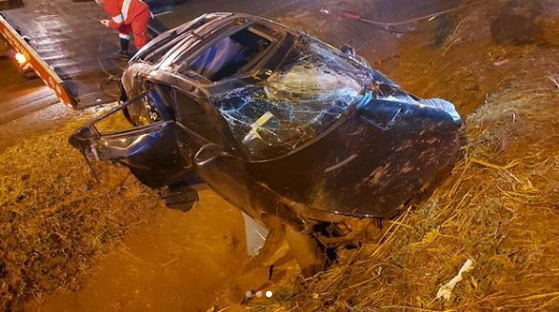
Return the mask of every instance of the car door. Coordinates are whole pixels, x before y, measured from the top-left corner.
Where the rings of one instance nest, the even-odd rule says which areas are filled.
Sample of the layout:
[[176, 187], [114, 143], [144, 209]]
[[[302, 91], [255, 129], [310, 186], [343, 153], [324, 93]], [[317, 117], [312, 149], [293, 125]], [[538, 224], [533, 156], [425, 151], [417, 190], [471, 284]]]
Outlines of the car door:
[[[91, 122], [80, 129], [70, 137], [69, 142], [86, 156], [98, 160], [108, 160], [117, 162], [127, 166], [136, 177], [143, 183], [154, 188], [171, 184], [187, 178], [192, 167], [189, 157], [184, 157], [183, 153], [189, 153], [185, 148], [179, 148], [177, 138], [177, 125], [170, 114], [169, 103], [161, 85], [153, 85], [148, 91], [144, 92]], [[134, 112], [134, 127], [124, 121], [117, 113], [121, 111]]]
[[[261, 220], [264, 213], [279, 216], [286, 220], [292, 220], [294, 224], [298, 222], [290, 209], [284, 205], [278, 205], [277, 195], [259, 181], [254, 178], [254, 174], [250, 172], [250, 159], [247, 148], [243, 144], [237, 132], [237, 127], [232, 127], [230, 123], [246, 123], [242, 107], [246, 108], [252, 105], [244, 96], [233, 96], [228, 92], [218, 96], [211, 93], [211, 100], [203, 96], [197, 97], [195, 90], [191, 93], [182, 90], [177, 98], [178, 99], [175, 110], [177, 114], [177, 122], [184, 131], [186, 143], [182, 146], [189, 146], [193, 152], [192, 161], [196, 175], [212, 188], [216, 192], [256, 220]], [[230, 80], [222, 84], [219, 88], [231, 89], [242, 82], [241, 80]], [[196, 115], [190, 114], [187, 102], [201, 108]]]
[[[188, 86], [181, 89], [177, 88], [170, 88], [170, 95], [172, 99], [174, 116], [180, 133], [177, 137], [178, 146], [187, 162], [192, 162], [194, 173], [220, 195], [237, 207], [253, 216], [248, 205], [248, 193], [246, 185], [246, 176], [244, 168], [245, 161], [242, 154], [235, 141], [229, 138], [227, 126], [221, 120], [213, 107], [199, 89], [193, 86]], [[210, 158], [217, 156], [210, 161], [200, 159], [206, 156]], [[211, 146], [218, 147], [219, 150], [211, 150]]]

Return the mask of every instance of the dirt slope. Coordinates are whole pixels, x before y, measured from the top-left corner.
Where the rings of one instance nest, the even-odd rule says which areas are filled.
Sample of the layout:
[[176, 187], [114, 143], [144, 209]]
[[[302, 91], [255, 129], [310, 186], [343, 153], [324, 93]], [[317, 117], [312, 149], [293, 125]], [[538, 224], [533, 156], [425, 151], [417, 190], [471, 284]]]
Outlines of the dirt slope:
[[96, 183], [81, 156], [67, 142], [68, 135], [84, 121], [77, 120], [45, 135], [37, 135], [10, 148], [0, 154], [0, 218], [3, 222], [0, 230], [0, 310], [9, 310], [19, 308], [21, 303], [31, 297], [55, 290], [60, 287], [76, 289], [80, 283], [81, 272], [89, 265], [90, 258], [98, 252], [101, 246], [146, 222], [150, 214], [159, 204], [154, 192], [142, 186], [123, 169], [104, 164], [95, 165], [100, 173], [101, 184]]
[[[215, 291], [224, 287], [238, 273], [246, 258], [243, 221], [239, 211], [207, 188], [200, 189], [200, 202], [188, 213], [167, 210], [156, 191], [142, 185], [125, 168], [99, 162], [92, 162], [101, 182], [96, 182], [80, 153], [68, 144], [68, 136], [90, 118], [91, 114], [84, 113], [76, 120], [21, 141], [0, 154], [0, 303], [0, 311], [56, 311], [147, 310], [154, 308], [170, 311], [204, 310], [212, 303]], [[112, 128], [129, 125], [120, 116], [103, 125]]]
[[[421, 96], [436, 94], [457, 103], [463, 113], [472, 112], [466, 120], [465, 132], [469, 141], [464, 156], [451, 175], [430, 199], [416, 207], [411, 207], [396, 220], [386, 223], [383, 238], [363, 237], [364, 244], [358, 250], [340, 252], [340, 262], [327, 272], [308, 280], [294, 279], [279, 286], [274, 300], [263, 300], [253, 303], [250, 309], [272, 311], [393, 311], [559, 310], [559, 251], [557, 247], [559, 236], [559, 123], [559, 83], [559, 38], [556, 25], [559, 18], [559, 4], [554, 1], [511, 1], [470, 1], [465, 9], [445, 17], [445, 22], [432, 21], [431, 31], [419, 36], [407, 36], [400, 42], [398, 55], [378, 65], [383, 71], [407, 88]], [[468, 259], [473, 260], [473, 269], [452, 290], [449, 300], [436, 299], [439, 288], [453, 278]]]

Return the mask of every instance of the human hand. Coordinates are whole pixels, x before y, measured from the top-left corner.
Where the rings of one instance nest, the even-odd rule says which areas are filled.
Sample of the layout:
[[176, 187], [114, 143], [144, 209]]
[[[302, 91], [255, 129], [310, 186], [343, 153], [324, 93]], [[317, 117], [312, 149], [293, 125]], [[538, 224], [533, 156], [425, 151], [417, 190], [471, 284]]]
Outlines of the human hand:
[[100, 23], [105, 26], [108, 27], [109, 27], [109, 25], [110, 21], [106, 19], [102, 20], [100, 20]]

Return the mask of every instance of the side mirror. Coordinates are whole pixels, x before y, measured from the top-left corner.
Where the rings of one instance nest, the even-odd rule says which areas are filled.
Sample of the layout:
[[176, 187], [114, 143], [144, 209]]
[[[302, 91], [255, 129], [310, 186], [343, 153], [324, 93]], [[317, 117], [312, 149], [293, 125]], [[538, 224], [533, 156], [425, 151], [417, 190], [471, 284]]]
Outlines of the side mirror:
[[355, 57], [356, 55], [355, 49], [352, 46], [348, 45], [343, 45], [339, 47], [340, 51], [345, 54], [351, 57]]
[[220, 157], [224, 151], [222, 146], [213, 143], [209, 143], [202, 146], [194, 156], [194, 161], [197, 166], [204, 166], [214, 161]]

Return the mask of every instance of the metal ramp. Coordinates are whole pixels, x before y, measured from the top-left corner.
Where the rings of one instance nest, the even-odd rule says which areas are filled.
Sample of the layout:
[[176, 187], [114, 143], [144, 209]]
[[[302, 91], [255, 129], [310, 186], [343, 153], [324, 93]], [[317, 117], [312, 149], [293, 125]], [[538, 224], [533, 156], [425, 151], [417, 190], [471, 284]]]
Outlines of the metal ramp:
[[[82, 2], [74, 2], [70, 0], [23, 0], [23, 7], [1, 11], [0, 13], [12, 28], [22, 37], [29, 37], [29, 45], [33, 51], [29, 51], [33, 59], [33, 52], [60, 78], [63, 91], [67, 92], [72, 103], [66, 103], [78, 108], [114, 102], [118, 97], [118, 83], [114, 82], [100, 87], [110, 74], [118, 74], [126, 64], [119, 64], [109, 59], [110, 54], [118, 49], [118, 37], [114, 31], [107, 28], [100, 24], [98, 20], [107, 18], [100, 7], [94, 1]], [[50, 72], [47, 79], [57, 79]], [[47, 85], [56, 90], [47, 80]], [[39, 73], [42, 79], [46, 79]]]

